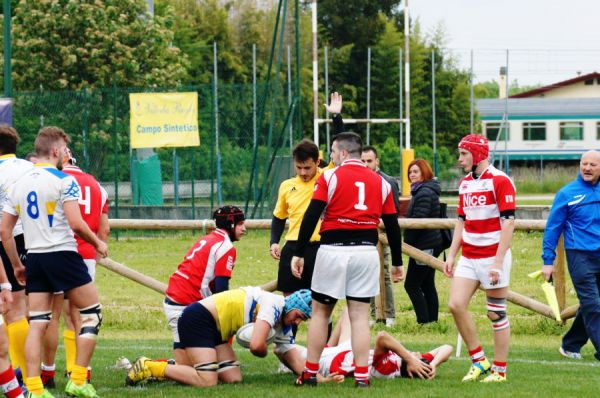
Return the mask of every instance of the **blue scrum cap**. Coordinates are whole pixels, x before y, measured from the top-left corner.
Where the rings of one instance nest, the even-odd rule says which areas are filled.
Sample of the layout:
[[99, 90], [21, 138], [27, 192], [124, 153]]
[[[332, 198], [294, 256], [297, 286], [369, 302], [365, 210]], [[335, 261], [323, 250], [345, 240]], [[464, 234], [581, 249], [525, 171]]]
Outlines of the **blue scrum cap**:
[[307, 289], [302, 289], [293, 293], [285, 298], [284, 312], [287, 313], [294, 309], [298, 309], [299, 310], [306, 315], [306, 317], [310, 318], [312, 314], [312, 308], [311, 306], [312, 302], [311, 291]]

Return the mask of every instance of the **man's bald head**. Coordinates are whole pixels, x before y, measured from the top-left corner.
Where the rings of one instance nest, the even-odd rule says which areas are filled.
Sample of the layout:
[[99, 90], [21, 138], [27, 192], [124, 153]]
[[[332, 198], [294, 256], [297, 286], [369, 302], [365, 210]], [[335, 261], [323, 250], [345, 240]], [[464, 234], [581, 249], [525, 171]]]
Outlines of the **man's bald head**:
[[595, 150], [591, 150], [584, 153], [581, 158], [580, 165], [580, 173], [584, 181], [589, 182], [593, 184], [597, 184], [600, 178], [600, 152]]

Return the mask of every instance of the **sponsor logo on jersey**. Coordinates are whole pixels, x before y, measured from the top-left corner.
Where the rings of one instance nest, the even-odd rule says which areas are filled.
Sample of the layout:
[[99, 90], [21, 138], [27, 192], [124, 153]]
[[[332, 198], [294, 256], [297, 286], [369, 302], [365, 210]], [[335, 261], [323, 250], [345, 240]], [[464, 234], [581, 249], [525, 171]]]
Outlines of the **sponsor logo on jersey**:
[[487, 200], [486, 195], [479, 195], [471, 193], [469, 193], [464, 195], [464, 205], [467, 206], [471, 207], [476, 206], [484, 206], [487, 204]]

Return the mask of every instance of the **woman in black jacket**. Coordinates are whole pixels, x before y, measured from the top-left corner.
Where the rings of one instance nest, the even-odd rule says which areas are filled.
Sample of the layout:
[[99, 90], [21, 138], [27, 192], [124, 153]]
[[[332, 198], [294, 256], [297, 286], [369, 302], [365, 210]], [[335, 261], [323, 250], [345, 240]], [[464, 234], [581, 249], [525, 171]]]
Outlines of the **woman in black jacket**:
[[[424, 159], [416, 159], [409, 164], [408, 171], [408, 178], [411, 183], [411, 193], [412, 197], [407, 211], [406, 218], [438, 218], [440, 213], [440, 203], [439, 199], [441, 191], [439, 183], [434, 178], [431, 166]], [[423, 264], [418, 263], [415, 259], [410, 258], [404, 287], [414, 307], [418, 323], [434, 322], [438, 320], [439, 301], [435, 284], [435, 269]], [[442, 239], [439, 229], [406, 229], [404, 235], [404, 242], [436, 257], [441, 253]]]

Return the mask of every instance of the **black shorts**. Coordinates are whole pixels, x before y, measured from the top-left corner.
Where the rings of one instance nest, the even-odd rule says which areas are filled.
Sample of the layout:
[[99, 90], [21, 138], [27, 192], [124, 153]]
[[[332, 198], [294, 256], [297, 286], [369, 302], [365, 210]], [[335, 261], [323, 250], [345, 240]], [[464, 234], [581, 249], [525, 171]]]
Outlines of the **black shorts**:
[[92, 282], [87, 268], [81, 256], [76, 251], [56, 251], [58, 252], [36, 253], [28, 253], [26, 265], [26, 293], [57, 293], [63, 291], [68, 296], [69, 291], [76, 288]]
[[299, 279], [293, 276], [291, 270], [291, 261], [295, 251], [297, 242], [295, 241], [287, 241], [282, 250], [279, 265], [277, 284], [277, 290], [284, 292], [294, 292], [301, 289], [310, 289], [316, 256], [319, 247], [319, 243], [309, 243], [306, 248], [305, 252], [303, 273], [301, 279]]
[[199, 348], [214, 348], [219, 345], [228, 343], [222, 340], [220, 331], [218, 330], [215, 319], [208, 309], [198, 302], [195, 302], [185, 308], [178, 321], [178, 330], [180, 341], [180, 348], [196, 347]]
[[[13, 268], [1, 242], [0, 243], [0, 255], [9, 282], [11, 283], [13, 292], [21, 291], [25, 289], [25, 286], [20, 285], [15, 277]], [[21, 234], [14, 237], [16, 244], [17, 252], [22, 263], [25, 264], [26, 262], [27, 252], [25, 248], [24, 237], [25, 235]]]

